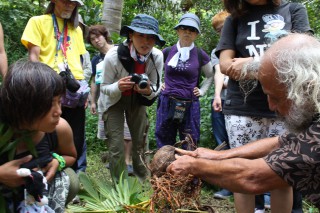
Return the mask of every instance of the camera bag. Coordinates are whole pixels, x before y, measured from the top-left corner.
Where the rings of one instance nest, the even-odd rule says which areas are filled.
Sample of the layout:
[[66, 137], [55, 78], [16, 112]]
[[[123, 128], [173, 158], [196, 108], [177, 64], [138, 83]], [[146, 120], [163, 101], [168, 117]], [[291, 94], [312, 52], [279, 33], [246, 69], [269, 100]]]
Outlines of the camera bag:
[[84, 106], [87, 100], [90, 90], [90, 88], [85, 80], [80, 80], [82, 81], [79, 81], [80, 88], [75, 92], [71, 92], [71, 91], [67, 89], [65, 95], [64, 94], [61, 98], [61, 105], [65, 107], [72, 108], [80, 107]]

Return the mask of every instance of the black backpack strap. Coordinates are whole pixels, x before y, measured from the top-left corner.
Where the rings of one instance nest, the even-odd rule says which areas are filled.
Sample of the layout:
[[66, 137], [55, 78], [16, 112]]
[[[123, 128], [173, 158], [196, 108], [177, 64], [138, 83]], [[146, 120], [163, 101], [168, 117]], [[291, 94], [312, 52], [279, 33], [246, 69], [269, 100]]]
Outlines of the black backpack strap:
[[121, 43], [118, 48], [117, 51], [118, 59], [119, 59], [123, 66], [129, 74], [134, 73], [134, 61], [132, 57], [130, 56], [130, 52], [129, 48], [122, 43]]
[[155, 64], [154, 58], [152, 53], [151, 55], [150, 53], [150, 58], [152, 61], [156, 70], [157, 74], [157, 84], [156, 85], [157, 89], [155, 90], [154, 91], [153, 87], [151, 87], [154, 93], [155, 92], [159, 89], [159, 87], [160, 81], [159, 83], [160, 79], [159, 81], [160, 78], [159, 73]]
[[[118, 56], [118, 58], [123, 66], [129, 74], [134, 73], [134, 61], [130, 54], [129, 48], [122, 43], [121, 43], [118, 48], [117, 50]], [[160, 82], [159, 84], [159, 82], [160, 76], [159, 78], [159, 73], [157, 69], [154, 60], [152, 52], [150, 55], [150, 59], [151, 59], [153, 63], [157, 73], [157, 85], [156, 83], [157, 88], [155, 91], [153, 87], [150, 88], [154, 91], [152, 92], [156, 92], [158, 90]]]
[[163, 58], [163, 59], [164, 64], [168, 56], [171, 49], [171, 47], [168, 47], [164, 49]]
[[197, 87], [199, 88], [200, 84], [201, 70], [202, 65], [203, 67], [202, 51], [201, 50], [203, 49], [195, 47], [197, 48], [198, 60], [199, 64], [198, 77]]

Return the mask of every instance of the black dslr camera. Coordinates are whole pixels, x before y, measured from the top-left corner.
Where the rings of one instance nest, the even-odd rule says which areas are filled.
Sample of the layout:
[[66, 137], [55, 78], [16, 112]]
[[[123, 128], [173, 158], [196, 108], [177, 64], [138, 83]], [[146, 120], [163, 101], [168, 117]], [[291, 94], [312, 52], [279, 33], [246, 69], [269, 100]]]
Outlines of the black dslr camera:
[[136, 83], [134, 84], [138, 84], [139, 88], [142, 89], [146, 88], [148, 84], [148, 79], [149, 79], [147, 75], [145, 74], [140, 74], [134, 73], [130, 76], [132, 76], [131, 81], [134, 82]]
[[66, 87], [69, 91], [73, 92], [77, 92], [77, 91], [80, 87], [80, 86], [79, 82], [75, 79], [71, 71], [68, 66], [60, 65], [58, 65], [60, 72], [59, 74], [63, 79], [66, 85]]

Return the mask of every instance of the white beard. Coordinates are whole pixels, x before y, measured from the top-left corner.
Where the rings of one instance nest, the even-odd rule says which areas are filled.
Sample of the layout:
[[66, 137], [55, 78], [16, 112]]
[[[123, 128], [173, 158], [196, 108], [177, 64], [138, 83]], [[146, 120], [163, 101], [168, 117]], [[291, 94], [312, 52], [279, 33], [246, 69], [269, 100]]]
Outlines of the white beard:
[[285, 125], [289, 132], [295, 133], [299, 133], [309, 128], [313, 120], [315, 113], [316, 115], [315, 110], [312, 104], [311, 105], [308, 101], [300, 106], [299, 106], [295, 104], [292, 105], [288, 115], [286, 116], [285, 117]]
[[62, 19], [70, 19], [72, 15], [72, 13], [62, 12], [60, 15]]

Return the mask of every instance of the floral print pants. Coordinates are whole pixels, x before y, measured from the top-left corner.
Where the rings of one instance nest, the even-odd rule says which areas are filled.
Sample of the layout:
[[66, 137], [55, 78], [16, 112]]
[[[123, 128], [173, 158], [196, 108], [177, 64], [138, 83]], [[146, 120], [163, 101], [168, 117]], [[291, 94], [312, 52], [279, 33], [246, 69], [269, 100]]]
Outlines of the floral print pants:
[[274, 137], [280, 135], [285, 132], [284, 124], [282, 120], [277, 118], [263, 118], [243, 116], [233, 115], [225, 115], [225, 119], [226, 127], [228, 135], [230, 148], [234, 148], [245, 145], [250, 142], [269, 137]]

